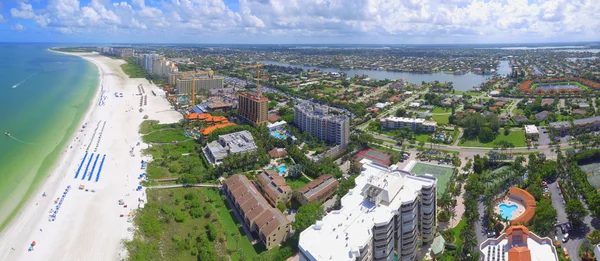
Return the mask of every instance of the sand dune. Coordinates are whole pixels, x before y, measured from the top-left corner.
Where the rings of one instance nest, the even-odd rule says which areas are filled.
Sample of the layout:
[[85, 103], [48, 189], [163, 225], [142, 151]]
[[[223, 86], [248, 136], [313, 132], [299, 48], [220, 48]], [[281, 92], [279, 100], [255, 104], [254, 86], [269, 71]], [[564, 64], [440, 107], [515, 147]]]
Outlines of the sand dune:
[[[106, 91], [104, 105], [99, 106], [102, 88], [98, 88], [98, 92], [81, 124], [87, 123], [85, 128], [81, 128], [74, 133], [68, 146], [44, 182], [20, 212], [0, 235], [0, 260], [121, 260], [126, 254], [122, 244], [123, 239], [130, 239], [134, 234], [127, 229], [134, 226], [128, 222], [127, 214], [138, 207], [138, 199], [145, 199], [144, 191], [134, 191], [139, 182], [138, 175], [144, 172], [140, 167], [141, 156], [140, 151], [146, 144], [136, 145], [141, 140], [138, 129], [144, 115], [148, 115], [149, 119], [158, 120], [164, 123], [176, 122], [182, 118], [176, 111], [168, 111], [171, 107], [165, 99], [152, 95], [151, 90], [157, 87], [150, 85], [146, 79], [130, 79], [122, 72], [120, 65], [125, 61], [112, 59], [96, 54], [76, 54], [96, 64], [100, 72], [100, 84]], [[49, 212], [56, 209], [55, 199], [60, 198], [68, 186], [72, 187], [66, 195], [54, 222], [49, 221]], [[140, 96], [137, 96], [139, 83], [143, 85], [148, 100], [143, 113], [139, 113]], [[74, 177], [89, 146], [88, 155], [76, 180]], [[95, 182], [102, 158], [106, 155], [98, 182]], [[81, 179], [92, 153], [94, 153], [84, 180]], [[91, 178], [87, 181], [97, 155], [100, 155]], [[37, 241], [33, 251], [27, 251], [32, 241]], [[127, 208], [118, 205], [118, 199], [124, 199]], [[113, 92], [123, 92], [123, 98], [116, 98]], [[79, 190], [80, 184], [95, 192]], [[134, 146], [135, 156], [131, 157], [129, 152]], [[48, 197], [41, 197], [44, 191]]]

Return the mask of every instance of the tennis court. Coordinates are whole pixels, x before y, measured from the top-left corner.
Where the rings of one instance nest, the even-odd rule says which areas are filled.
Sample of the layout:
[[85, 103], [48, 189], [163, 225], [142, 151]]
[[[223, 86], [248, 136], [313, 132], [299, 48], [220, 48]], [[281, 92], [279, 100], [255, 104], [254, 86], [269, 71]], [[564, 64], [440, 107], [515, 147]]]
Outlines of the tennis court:
[[410, 172], [418, 176], [426, 174], [430, 174], [437, 178], [438, 196], [441, 196], [445, 191], [448, 183], [454, 171], [453, 168], [434, 165], [417, 162], [411, 170]]
[[579, 166], [587, 175], [587, 179], [590, 184], [596, 188], [598, 192], [600, 188], [600, 163], [592, 163], [590, 164], [581, 165]]

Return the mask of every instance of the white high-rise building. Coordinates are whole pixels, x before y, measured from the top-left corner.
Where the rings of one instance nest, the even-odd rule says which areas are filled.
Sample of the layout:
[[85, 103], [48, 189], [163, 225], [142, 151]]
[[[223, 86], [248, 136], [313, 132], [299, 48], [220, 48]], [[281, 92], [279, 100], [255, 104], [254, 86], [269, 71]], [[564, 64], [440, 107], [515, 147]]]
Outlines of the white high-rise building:
[[335, 142], [338, 145], [344, 147], [349, 143], [350, 133], [350, 118], [343, 114], [333, 110], [329, 107], [305, 102], [299, 104], [294, 107], [294, 122], [302, 131], [307, 132], [318, 139], [331, 142]]
[[417, 259], [418, 247], [424, 242], [432, 241], [434, 237], [436, 224], [436, 205], [437, 179], [431, 175], [415, 176], [408, 172], [397, 168], [397, 166], [388, 167], [363, 159], [363, 172], [355, 179], [356, 187], [350, 190], [341, 200], [341, 209], [327, 214], [324, 218], [305, 230], [301, 232], [299, 241], [300, 261], [319, 261], [323, 260], [350, 261], [382, 260], [393, 261], [396, 250], [400, 261], [413, 261]]

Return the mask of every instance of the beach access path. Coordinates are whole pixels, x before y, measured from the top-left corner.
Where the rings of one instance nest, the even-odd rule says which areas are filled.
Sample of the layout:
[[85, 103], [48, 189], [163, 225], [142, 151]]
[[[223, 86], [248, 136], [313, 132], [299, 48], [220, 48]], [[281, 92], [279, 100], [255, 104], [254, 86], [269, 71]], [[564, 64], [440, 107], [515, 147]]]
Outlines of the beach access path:
[[[140, 167], [140, 161], [149, 159], [140, 156], [140, 150], [149, 146], [142, 142], [138, 130], [144, 115], [148, 115], [149, 119], [167, 123], [177, 122], [182, 118], [180, 114], [173, 110], [164, 97], [153, 96], [151, 90], [158, 87], [152, 85], [145, 79], [129, 79], [119, 66], [125, 61], [94, 54], [75, 54], [95, 64], [99, 71], [100, 79], [97, 93], [78, 129], [72, 136], [69, 143], [47, 177], [12, 221], [0, 234], [0, 260], [62, 260], [120, 260], [126, 258], [127, 253], [122, 242], [133, 238], [133, 232], [128, 231], [135, 227], [128, 220], [128, 214], [137, 208], [139, 199], [146, 201], [145, 189], [137, 191], [139, 174], [144, 172]], [[62, 197], [67, 186], [71, 186], [58, 210], [55, 200]], [[139, 113], [141, 96], [147, 96], [147, 105], [141, 105], [145, 112]], [[141, 83], [146, 93], [139, 95], [138, 87]], [[51, 212], [56, 211], [56, 217], [54, 221], [49, 217]], [[32, 251], [27, 251], [34, 240], [36, 244]], [[123, 97], [115, 97], [114, 92], [123, 93]], [[117, 204], [120, 199], [124, 200], [125, 206]], [[88, 191], [78, 189], [83, 184]], [[79, 168], [80, 172], [77, 179], [74, 178]], [[129, 155], [133, 147], [134, 156]], [[94, 152], [94, 161], [90, 160]]]

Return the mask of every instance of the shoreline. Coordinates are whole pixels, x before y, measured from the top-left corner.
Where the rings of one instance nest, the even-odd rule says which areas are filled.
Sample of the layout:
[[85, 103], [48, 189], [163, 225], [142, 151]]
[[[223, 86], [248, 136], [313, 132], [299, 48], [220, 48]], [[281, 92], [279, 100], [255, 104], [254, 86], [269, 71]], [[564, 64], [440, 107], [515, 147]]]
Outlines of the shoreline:
[[[22, 214], [25, 210], [25, 206], [34, 202], [33, 196], [37, 194], [41, 195], [44, 192], [42, 188], [55, 181], [56, 175], [52, 175], [65, 159], [67, 150], [66, 150], [53, 160], [51, 167], [46, 170], [38, 183], [34, 182], [32, 187], [28, 188], [25, 194], [26, 199], [18, 204], [11, 214], [8, 215], [6, 219], [0, 225], [0, 238], [2, 238], [5, 232], [18, 216]], [[99, 99], [99, 91], [102, 85], [101, 72], [98, 66], [92, 62], [93, 66], [96, 67], [98, 78], [98, 83], [95, 87], [94, 92], [95, 92], [90, 103], [85, 112], [77, 122], [75, 126], [81, 126], [89, 116], [93, 108], [94, 102], [92, 102]], [[57, 148], [68, 147], [69, 141], [72, 141], [76, 135], [77, 128], [73, 128], [67, 138], [59, 142], [54, 148], [50, 150], [49, 157]], [[55, 51], [48, 48], [47, 50], [51, 52], [68, 55], [72, 55], [72, 54], [64, 52]], [[88, 62], [92, 61], [82, 58]]]
[[[67, 140], [67, 147], [73, 146], [63, 152], [45, 177], [16, 215], [0, 233], [0, 256], [0, 260], [112, 260], [125, 258], [127, 253], [122, 242], [133, 239], [132, 213], [139, 207], [138, 202], [145, 201], [145, 191], [136, 189], [140, 182], [137, 178], [140, 172], [140, 161], [149, 159], [140, 155], [142, 149], [148, 147], [140, 141], [139, 126], [143, 120], [141, 115], [148, 114], [150, 120], [157, 120], [164, 123], [176, 122], [181, 119], [181, 115], [173, 110], [165, 98], [153, 96], [151, 90], [157, 87], [144, 79], [129, 78], [119, 66], [125, 62], [120, 59], [111, 59], [101, 55], [92, 53], [73, 53], [59, 52], [48, 49], [53, 52], [77, 56], [90, 62], [95, 65], [99, 75], [97, 90], [84, 116], [79, 121], [79, 125]], [[26, 251], [32, 241], [37, 241], [34, 251]], [[111, 97], [112, 92], [124, 93], [123, 97]], [[141, 106], [143, 101], [144, 114], [139, 113], [136, 107]], [[55, 212], [55, 218], [49, 218], [48, 209]], [[124, 199], [125, 205], [116, 204], [119, 199]], [[90, 191], [77, 189], [83, 186]], [[95, 155], [95, 162], [88, 154]], [[41, 193], [46, 193], [48, 197], [42, 197]], [[80, 127], [84, 122], [87, 128]], [[84, 171], [80, 177], [79, 170]]]

